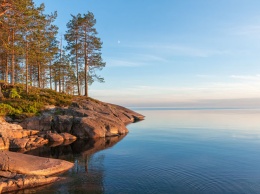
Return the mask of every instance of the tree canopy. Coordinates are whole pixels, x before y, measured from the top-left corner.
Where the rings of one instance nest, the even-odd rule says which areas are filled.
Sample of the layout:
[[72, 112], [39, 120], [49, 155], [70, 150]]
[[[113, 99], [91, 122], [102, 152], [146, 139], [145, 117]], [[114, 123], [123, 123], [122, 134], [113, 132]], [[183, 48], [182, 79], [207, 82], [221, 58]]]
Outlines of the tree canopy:
[[57, 17], [57, 12], [49, 14], [44, 14], [45, 7], [43, 3], [37, 7], [32, 0], [21, 0], [17, 1], [11, 0], [0, 0], [0, 80], [13, 85], [17, 83], [25, 84], [28, 93], [30, 86], [54, 89], [59, 92], [63, 92], [71, 94], [84, 94], [88, 97], [88, 85], [96, 80], [102, 82], [104, 79], [97, 75], [95, 70], [101, 70], [105, 65], [101, 56], [101, 50], [102, 42], [97, 36], [97, 32], [95, 28], [96, 21], [92, 13], [74, 15], [67, 25], [67, 31], [64, 37], [67, 42], [62, 42], [63, 37], [58, 37], [58, 27], [53, 23]]

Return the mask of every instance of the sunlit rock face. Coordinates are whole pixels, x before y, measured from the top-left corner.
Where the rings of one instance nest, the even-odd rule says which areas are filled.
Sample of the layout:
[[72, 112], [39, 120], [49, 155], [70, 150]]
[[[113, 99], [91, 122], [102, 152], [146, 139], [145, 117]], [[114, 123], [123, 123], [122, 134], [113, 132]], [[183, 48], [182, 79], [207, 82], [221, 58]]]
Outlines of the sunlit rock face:
[[22, 174], [29, 175], [49, 176], [55, 174], [65, 171], [73, 167], [73, 163], [61, 160], [45, 158], [18, 153], [6, 151], [0, 151], [0, 170], [5, 171]]
[[50, 142], [60, 142], [62, 143], [68, 140], [70, 141], [74, 141], [78, 138], [68, 133], [53, 133], [50, 131], [44, 131], [44, 133], [40, 133], [40, 131], [36, 130], [24, 130], [20, 125], [7, 123], [4, 119], [1, 119], [0, 124], [0, 150], [16, 149], [19, 150], [29, 150], [37, 148], [49, 143]]
[[27, 149], [31, 149], [36, 148], [48, 143], [48, 140], [43, 138], [43, 137], [38, 136], [39, 131], [33, 130], [23, 130], [23, 129], [20, 125], [7, 123], [3, 118], [0, 121], [0, 149], [4, 150], [9, 148], [14, 149], [22, 149], [26, 148]]
[[[15, 191], [23, 189], [31, 188], [39, 186], [41, 186], [52, 183], [58, 180], [60, 178], [56, 177], [37, 176], [35, 175], [25, 175], [12, 173], [15, 175], [10, 177], [8, 176], [0, 178], [0, 193], [3, 193]], [[3, 174], [0, 170], [0, 175]]]
[[38, 186], [49, 184], [59, 179], [56, 177], [48, 177], [50, 176], [59, 173], [63, 172], [73, 167], [73, 163], [61, 160], [55, 159], [43, 158], [35, 156], [28, 155], [6, 151], [0, 151], [0, 192], [4, 192], [11, 191]]
[[93, 139], [103, 137], [117, 136], [118, 135], [126, 134], [128, 131], [125, 125], [144, 119], [144, 116], [128, 109], [120, 106], [102, 102], [99, 101], [80, 97], [82, 98], [75, 98], [71, 105], [67, 108], [57, 108], [50, 110], [46, 111], [40, 116], [27, 119], [20, 124], [26, 129], [35, 129], [41, 131], [46, 131], [50, 130], [54, 131], [58, 133], [69, 133], [79, 138], [86, 139]]

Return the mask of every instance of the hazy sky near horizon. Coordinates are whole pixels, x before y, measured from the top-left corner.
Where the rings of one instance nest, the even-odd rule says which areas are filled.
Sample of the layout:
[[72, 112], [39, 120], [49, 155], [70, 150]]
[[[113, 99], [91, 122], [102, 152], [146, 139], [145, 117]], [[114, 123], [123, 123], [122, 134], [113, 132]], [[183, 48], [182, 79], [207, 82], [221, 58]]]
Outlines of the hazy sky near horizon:
[[170, 0], [76, 0], [33, 0], [38, 5], [43, 2], [46, 7], [46, 14], [58, 10], [58, 18], [56, 23], [59, 27], [60, 34], [64, 34], [66, 30], [66, 24], [71, 18], [70, 14], [93, 12], [97, 21], [96, 27], [103, 44], [102, 52], [104, 60], [107, 64], [105, 68], [98, 73], [105, 78], [105, 83], [94, 83], [90, 89], [90, 96], [109, 102], [129, 106], [169, 106], [173, 107], [204, 106], [214, 107], [223, 106], [260, 106], [260, 0], [254, 0]]

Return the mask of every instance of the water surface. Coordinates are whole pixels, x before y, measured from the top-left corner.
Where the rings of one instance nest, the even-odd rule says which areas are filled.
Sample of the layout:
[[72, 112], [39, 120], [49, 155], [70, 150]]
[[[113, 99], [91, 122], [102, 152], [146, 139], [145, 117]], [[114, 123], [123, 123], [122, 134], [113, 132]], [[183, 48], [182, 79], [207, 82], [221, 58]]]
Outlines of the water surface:
[[75, 162], [75, 167], [61, 176], [65, 179], [49, 186], [31, 190], [39, 193], [105, 193], [109, 194], [120, 193], [189, 193], [193, 194], [200, 193], [260, 193], [260, 110], [188, 110], [156, 109], [138, 109], [138, 112], [146, 116], [146, 120], [128, 126], [130, 133], [125, 137], [90, 143], [86, 142], [76, 143], [66, 147], [56, 147], [43, 151], [35, 150], [32, 154], [64, 159]]

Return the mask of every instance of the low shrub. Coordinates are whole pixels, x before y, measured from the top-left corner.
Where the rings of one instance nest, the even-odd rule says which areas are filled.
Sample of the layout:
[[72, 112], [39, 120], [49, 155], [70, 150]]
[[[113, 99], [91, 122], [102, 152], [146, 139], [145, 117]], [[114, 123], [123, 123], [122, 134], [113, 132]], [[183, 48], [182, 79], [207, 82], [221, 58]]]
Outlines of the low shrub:
[[0, 116], [10, 115], [12, 116], [17, 114], [21, 114], [22, 112], [18, 109], [13, 108], [13, 107], [8, 104], [2, 103], [0, 103]]

